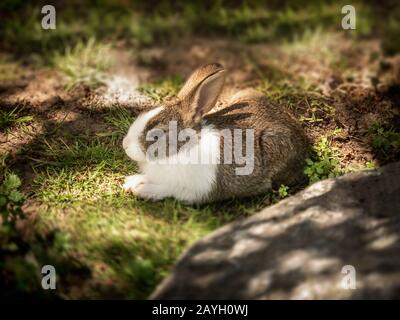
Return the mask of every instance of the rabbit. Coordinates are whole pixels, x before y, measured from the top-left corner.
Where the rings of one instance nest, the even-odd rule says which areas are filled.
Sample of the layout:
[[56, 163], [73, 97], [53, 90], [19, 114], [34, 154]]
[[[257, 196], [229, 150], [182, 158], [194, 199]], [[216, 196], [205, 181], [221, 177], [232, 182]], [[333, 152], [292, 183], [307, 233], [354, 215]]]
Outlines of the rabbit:
[[[198, 204], [225, 200], [230, 198], [247, 197], [263, 194], [282, 185], [292, 186], [304, 182], [303, 169], [309, 148], [309, 143], [300, 125], [286, 112], [273, 104], [263, 95], [252, 89], [242, 90], [232, 96], [227, 106], [221, 110], [210, 112], [215, 106], [224, 86], [226, 71], [219, 63], [213, 63], [202, 66], [194, 71], [178, 93], [176, 98], [139, 115], [129, 129], [122, 143], [127, 155], [138, 163], [141, 173], [126, 177], [123, 189], [139, 197], [156, 201], [170, 196], [185, 203]], [[175, 122], [178, 131], [189, 127], [200, 138], [189, 149], [196, 151], [200, 156], [211, 160], [200, 163], [168, 162], [161, 163], [149, 160], [146, 152], [153, 142], [148, 140], [148, 136], [151, 131], [157, 129], [166, 134], [164, 138], [167, 142], [172, 139], [168, 134], [169, 123]], [[224, 144], [226, 136], [221, 134], [224, 130], [229, 132], [240, 129], [242, 140], [234, 144], [242, 146], [243, 151], [248, 140], [243, 139], [246, 129], [253, 134], [252, 144], [253, 150], [252, 164], [247, 173], [238, 174], [238, 168], [243, 167], [243, 159], [238, 160], [233, 156], [232, 145]], [[165, 160], [185, 160], [186, 153], [179, 148], [161, 156]], [[231, 162], [225, 163], [222, 158], [225, 152], [233, 158]], [[178, 141], [178, 148], [185, 142]]]

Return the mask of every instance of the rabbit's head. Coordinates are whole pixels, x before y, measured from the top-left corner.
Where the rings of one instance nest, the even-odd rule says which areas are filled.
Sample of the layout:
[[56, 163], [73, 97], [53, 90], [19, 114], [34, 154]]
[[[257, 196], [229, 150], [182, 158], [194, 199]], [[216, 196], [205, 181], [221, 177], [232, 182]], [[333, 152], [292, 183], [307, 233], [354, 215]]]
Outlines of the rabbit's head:
[[139, 162], [146, 162], [146, 152], [149, 146], [154, 143], [154, 139], [149, 138], [149, 133], [163, 130], [167, 147], [169, 137], [168, 133], [172, 122], [176, 123], [178, 131], [186, 128], [199, 129], [204, 115], [208, 113], [215, 105], [224, 85], [225, 77], [225, 70], [220, 64], [214, 63], [200, 67], [193, 72], [179, 92], [176, 98], [164, 104], [142, 114], [134, 121], [123, 141], [123, 146], [128, 156], [132, 159]]

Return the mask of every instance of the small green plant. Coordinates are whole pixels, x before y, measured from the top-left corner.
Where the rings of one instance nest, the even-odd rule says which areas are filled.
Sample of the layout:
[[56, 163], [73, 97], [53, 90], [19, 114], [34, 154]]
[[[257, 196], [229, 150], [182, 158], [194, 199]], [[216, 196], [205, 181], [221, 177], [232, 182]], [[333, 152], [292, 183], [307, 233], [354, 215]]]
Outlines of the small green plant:
[[379, 156], [381, 156], [386, 159], [390, 159], [392, 155], [397, 155], [400, 151], [400, 132], [396, 131], [393, 127], [386, 128], [382, 123], [375, 123], [370, 127], [369, 133], [372, 139], [372, 145], [373, 149], [377, 152]]
[[340, 176], [343, 172], [338, 159], [338, 153], [336, 148], [332, 147], [330, 139], [327, 137], [322, 137], [319, 141], [314, 144], [312, 148], [313, 150], [313, 156], [306, 159], [306, 166], [304, 172], [308, 177], [310, 184], [324, 179]]
[[10, 128], [17, 125], [23, 125], [28, 123], [32, 121], [33, 120], [33, 116], [28, 116], [30, 115], [24, 116], [20, 115], [20, 114], [22, 110], [21, 108], [15, 107], [14, 109], [10, 110], [0, 110], [0, 132], [4, 132], [8, 130]]
[[279, 190], [272, 190], [272, 192], [270, 194], [270, 201], [273, 205], [274, 204], [287, 197], [289, 194], [288, 189], [289, 191], [289, 187], [284, 185], [279, 185], [281, 186], [277, 189]]
[[77, 85], [83, 83], [92, 86], [96, 86], [105, 82], [105, 73], [111, 65], [110, 52], [110, 48], [109, 46], [97, 43], [93, 37], [87, 43], [81, 42], [72, 48], [71, 47], [67, 47], [64, 54], [56, 52], [53, 59], [53, 65], [65, 74], [67, 80], [66, 89], [71, 89]]
[[282, 199], [288, 196], [288, 193], [289, 187], [284, 185], [281, 185], [278, 190], [278, 195], [280, 199]]
[[[29, 262], [24, 260], [23, 257], [26, 252], [26, 245], [18, 230], [16, 222], [24, 217], [21, 207], [24, 201], [24, 197], [18, 189], [22, 183], [16, 174], [7, 172], [0, 178], [2, 180], [0, 187], [0, 272], [2, 276], [0, 278], [0, 286], [5, 289], [0, 291], [0, 297], [9, 295], [10, 291], [17, 290], [24, 291], [27, 287], [31, 287], [32, 275], [33, 265]], [[10, 283], [18, 288], [10, 286]]]
[[18, 190], [21, 184], [19, 177], [13, 173], [6, 173], [6, 174], [2, 183], [0, 186], [0, 212], [2, 219], [2, 226], [7, 228], [15, 226], [15, 221], [17, 218], [22, 216], [21, 206], [24, 200], [23, 194]]
[[373, 170], [377, 168], [377, 166], [375, 162], [373, 161], [367, 161], [365, 165], [365, 170]]

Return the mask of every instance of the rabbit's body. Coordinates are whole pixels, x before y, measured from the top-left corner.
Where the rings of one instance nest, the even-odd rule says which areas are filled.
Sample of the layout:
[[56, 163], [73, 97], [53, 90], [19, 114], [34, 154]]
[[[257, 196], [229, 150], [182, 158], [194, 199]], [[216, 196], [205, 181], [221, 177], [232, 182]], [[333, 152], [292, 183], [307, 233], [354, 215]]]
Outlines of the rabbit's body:
[[[240, 196], [251, 196], [264, 193], [283, 184], [289, 187], [304, 181], [303, 169], [308, 149], [307, 139], [301, 127], [285, 112], [272, 104], [264, 97], [260, 96], [249, 98], [244, 97], [241, 101], [234, 103], [218, 112], [205, 117], [206, 121], [219, 130], [226, 128], [238, 128], [244, 130], [248, 128], [254, 128], [254, 168], [252, 173], [248, 175], [235, 175], [235, 170], [240, 164], [225, 164], [221, 163], [218, 167], [216, 185], [210, 197], [216, 200]], [[224, 154], [224, 144], [220, 143], [220, 154]]]
[[[189, 79], [180, 92], [176, 101], [154, 109], [140, 116], [131, 127], [124, 141], [124, 147], [128, 155], [138, 162], [142, 174], [128, 177], [124, 186], [125, 190], [130, 191], [141, 197], [159, 200], [170, 196], [189, 203], [198, 203], [222, 200], [234, 197], [251, 196], [264, 193], [279, 185], [293, 185], [302, 181], [304, 161], [308, 148], [307, 139], [298, 123], [281, 109], [268, 102], [261, 94], [246, 90], [235, 95], [227, 107], [219, 111], [207, 114], [212, 109], [222, 89], [224, 74], [221, 65], [213, 64], [198, 69]], [[189, 163], [188, 155], [179, 148], [186, 142], [178, 142], [178, 148], [169, 153], [164, 164], [147, 160], [145, 154], [151, 144], [146, 138], [147, 133], [156, 128], [165, 131], [167, 143], [171, 139], [168, 135], [168, 126], [171, 121], [175, 121], [179, 131], [188, 127], [195, 131], [199, 141], [190, 149], [197, 151], [201, 159], [209, 159], [206, 163]], [[248, 147], [253, 148], [251, 170], [246, 174], [238, 174], [237, 169], [246, 165], [237, 160], [231, 147], [225, 143], [226, 136], [221, 133], [227, 129], [234, 136], [233, 131], [242, 132], [241, 154], [245, 154]], [[246, 130], [250, 130], [253, 137], [250, 147], [246, 137]], [[224, 156], [227, 149], [231, 155], [232, 163], [226, 163]], [[233, 141], [233, 148], [237, 147], [237, 141]]]

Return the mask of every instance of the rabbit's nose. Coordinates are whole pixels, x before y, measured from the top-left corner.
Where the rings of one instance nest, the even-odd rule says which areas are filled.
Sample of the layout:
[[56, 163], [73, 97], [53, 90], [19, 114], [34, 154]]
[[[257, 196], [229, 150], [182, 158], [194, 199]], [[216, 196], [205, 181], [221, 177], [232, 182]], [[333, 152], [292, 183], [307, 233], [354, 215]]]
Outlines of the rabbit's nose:
[[122, 145], [124, 149], [127, 149], [128, 145], [128, 142], [126, 138], [124, 138], [122, 142]]

